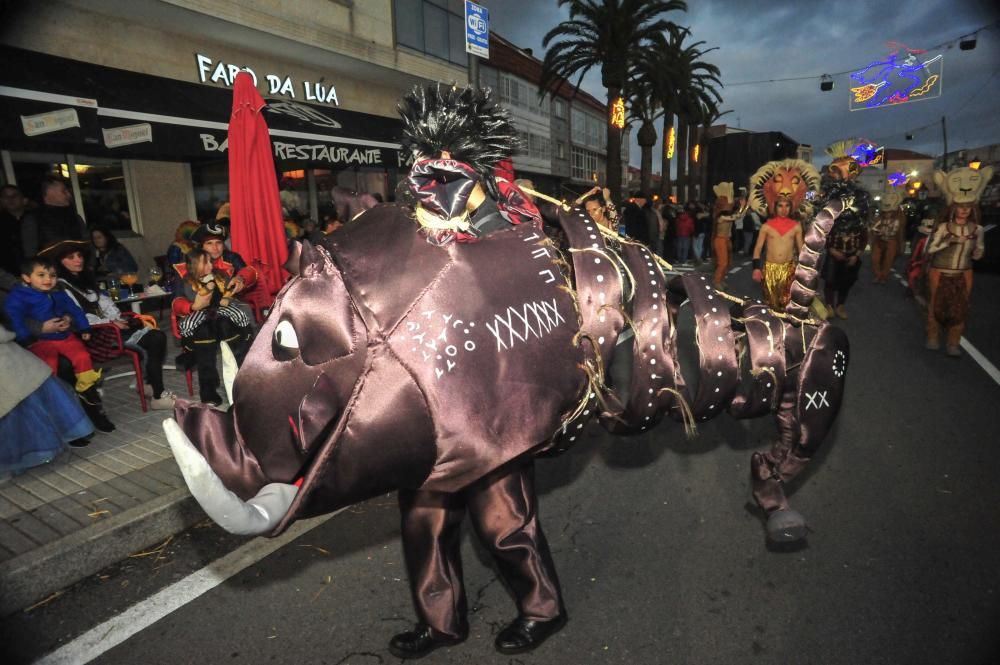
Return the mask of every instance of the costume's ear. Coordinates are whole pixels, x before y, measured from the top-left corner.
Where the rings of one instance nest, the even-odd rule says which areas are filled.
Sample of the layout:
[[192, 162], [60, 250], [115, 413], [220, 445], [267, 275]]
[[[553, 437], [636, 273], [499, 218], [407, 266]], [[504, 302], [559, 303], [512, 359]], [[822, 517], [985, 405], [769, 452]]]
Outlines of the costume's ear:
[[980, 183], [980, 190], [977, 196], [981, 195], [987, 185], [991, 181], [994, 171], [993, 166], [984, 166], [979, 169], [979, 171], [982, 176]]
[[293, 240], [289, 243], [288, 252], [288, 258], [282, 267], [293, 276], [298, 276], [300, 273], [300, 263], [302, 251], [302, 243], [297, 240]]
[[936, 170], [933, 175], [933, 179], [935, 183], [939, 189], [944, 189], [944, 185], [946, 177], [945, 172], [940, 170]]
[[303, 241], [301, 251], [299, 262], [299, 269], [297, 274], [301, 277], [308, 277], [323, 273], [333, 272], [337, 271], [328, 253], [324, 248], [312, 245], [309, 241]]

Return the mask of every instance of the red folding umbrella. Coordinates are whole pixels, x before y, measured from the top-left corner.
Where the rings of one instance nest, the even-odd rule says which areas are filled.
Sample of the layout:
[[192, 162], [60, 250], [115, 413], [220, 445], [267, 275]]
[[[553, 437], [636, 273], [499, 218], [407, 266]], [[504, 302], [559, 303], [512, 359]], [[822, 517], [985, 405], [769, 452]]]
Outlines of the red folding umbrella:
[[229, 183], [232, 247], [248, 264], [259, 268], [261, 273], [258, 288], [264, 289], [269, 296], [276, 294], [288, 277], [281, 267], [287, 259], [287, 246], [270, 137], [262, 112], [265, 103], [247, 72], [240, 72], [235, 79], [232, 112], [228, 133]]

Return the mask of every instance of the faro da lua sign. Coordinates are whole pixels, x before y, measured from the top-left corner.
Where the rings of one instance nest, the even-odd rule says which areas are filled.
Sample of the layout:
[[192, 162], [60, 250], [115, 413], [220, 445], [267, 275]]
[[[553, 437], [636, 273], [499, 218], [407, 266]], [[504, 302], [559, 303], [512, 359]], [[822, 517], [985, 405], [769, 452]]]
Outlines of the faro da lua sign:
[[[267, 72], [263, 78], [267, 86], [267, 94], [287, 96], [293, 99], [339, 105], [335, 85], [303, 80], [297, 87], [292, 76]], [[237, 74], [242, 70], [247, 71], [253, 79], [255, 86], [259, 86], [261, 80], [252, 68], [219, 61], [199, 53], [195, 53], [199, 78], [202, 83], [210, 81], [232, 87]], [[301, 97], [297, 97], [297, 91], [301, 93]]]

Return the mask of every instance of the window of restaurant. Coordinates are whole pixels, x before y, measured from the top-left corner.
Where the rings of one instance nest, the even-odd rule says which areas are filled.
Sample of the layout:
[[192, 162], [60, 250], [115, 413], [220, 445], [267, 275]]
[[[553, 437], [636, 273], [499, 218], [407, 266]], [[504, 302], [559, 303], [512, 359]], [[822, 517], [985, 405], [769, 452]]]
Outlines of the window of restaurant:
[[396, 38], [398, 44], [453, 63], [460, 66], [467, 66], [468, 58], [465, 49], [464, 14], [464, 3], [460, 0], [394, 0], [394, 18]]
[[101, 158], [55, 153], [3, 152], [4, 177], [6, 181], [18, 186], [26, 197], [37, 204], [42, 202], [42, 183], [45, 178], [55, 176], [66, 181], [73, 195], [76, 209], [89, 227], [106, 227], [117, 235], [142, 234], [141, 220], [137, 219], [134, 193], [131, 182], [129, 163], [125, 160]]
[[[334, 170], [318, 168], [304, 169], [279, 171], [279, 194], [284, 214], [298, 220], [309, 218], [318, 219], [320, 210], [332, 203], [331, 190], [336, 186], [359, 192], [378, 193], [383, 201], [388, 200], [388, 177], [386, 171], [379, 169], [352, 169]], [[229, 200], [227, 160], [191, 164], [192, 183], [198, 219], [202, 221], [215, 219], [219, 207]]]

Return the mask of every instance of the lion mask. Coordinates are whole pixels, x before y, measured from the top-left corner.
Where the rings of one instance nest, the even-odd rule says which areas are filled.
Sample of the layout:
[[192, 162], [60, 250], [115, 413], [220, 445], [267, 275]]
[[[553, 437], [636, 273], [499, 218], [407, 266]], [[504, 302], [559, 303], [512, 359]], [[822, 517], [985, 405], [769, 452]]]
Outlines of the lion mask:
[[881, 210], [886, 212], [898, 210], [902, 202], [903, 198], [902, 193], [894, 189], [892, 189], [883, 193], [881, 197]]
[[763, 166], [750, 179], [751, 205], [755, 211], [762, 215], [769, 216], [774, 215], [774, 205], [780, 197], [788, 198], [792, 204], [792, 212], [802, 218], [810, 216], [813, 208], [806, 194], [819, 191], [820, 176], [814, 167], [805, 161], [793, 159], [768, 162]]
[[948, 204], [955, 204], [976, 203], [979, 199], [993, 175], [993, 168], [988, 165], [977, 170], [969, 167], [961, 167], [950, 171], [946, 173], [939, 170], [934, 172], [934, 181], [943, 192]]

